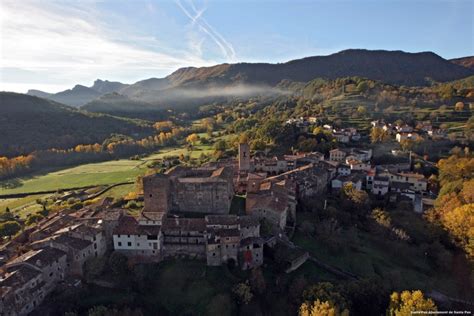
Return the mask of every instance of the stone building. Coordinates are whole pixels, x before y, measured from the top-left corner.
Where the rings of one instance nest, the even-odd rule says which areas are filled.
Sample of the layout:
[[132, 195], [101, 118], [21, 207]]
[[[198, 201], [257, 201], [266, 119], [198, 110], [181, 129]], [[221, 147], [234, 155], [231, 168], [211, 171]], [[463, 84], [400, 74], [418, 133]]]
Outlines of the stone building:
[[37, 241], [31, 244], [33, 249], [39, 249], [47, 247], [58, 249], [66, 253], [67, 257], [67, 274], [78, 276], [82, 276], [83, 272], [83, 266], [86, 260], [92, 257], [97, 257], [97, 254], [94, 250], [93, 242], [69, 236], [65, 234], [61, 234], [50, 237], [43, 240]]
[[239, 171], [245, 173], [249, 172], [251, 170], [250, 161], [250, 148], [248, 144], [249, 143], [240, 143], [239, 145], [238, 156], [239, 154], [238, 165]]
[[[189, 218], [167, 217], [164, 213], [160, 215], [147, 213], [140, 216], [138, 220], [131, 216], [127, 215], [122, 216], [113, 236], [115, 250], [141, 261], [159, 261], [168, 257], [185, 257], [206, 260], [208, 265], [215, 266], [233, 262], [237, 264], [242, 262], [242, 252], [246, 252], [245, 269], [260, 265], [263, 261], [260, 239], [260, 224], [257, 218], [248, 216], [224, 215], [209, 215], [204, 218]], [[246, 240], [244, 250], [241, 243]]]
[[44, 288], [46, 284], [45, 284], [40, 270], [26, 265], [22, 265], [2, 275], [0, 279], [0, 315], [26, 315], [32, 312], [43, 300], [47, 292]]
[[330, 177], [329, 172], [325, 169], [318, 166], [318, 164], [309, 164], [289, 171], [276, 176], [270, 177], [266, 179], [266, 181], [275, 182], [286, 180], [291, 180], [295, 186], [296, 198], [303, 198], [313, 196], [324, 193], [326, 190], [330, 181]]
[[143, 179], [145, 210], [152, 212], [187, 212], [207, 214], [228, 214], [232, 198], [234, 193], [233, 182], [233, 172], [231, 167], [211, 168], [191, 168], [178, 166], [169, 170], [165, 173], [148, 176]]
[[162, 232], [163, 236], [163, 256], [166, 257], [182, 256], [194, 258], [205, 258], [206, 248], [206, 231], [205, 220], [202, 218], [167, 218], [163, 220]]
[[261, 184], [259, 189], [257, 192], [247, 193], [246, 203], [245, 208], [248, 215], [255, 217], [259, 219], [264, 219], [274, 226], [283, 229], [285, 228], [289, 219], [290, 219], [294, 222], [296, 215], [296, 202], [291, 197], [291, 193], [285, 185], [286, 181], [276, 182], [267, 181]]
[[163, 236], [159, 225], [140, 225], [139, 221], [132, 216], [128, 215], [125, 215], [120, 218], [118, 226], [115, 229], [113, 233], [113, 238], [114, 250], [121, 252], [127, 255], [142, 257], [155, 257], [157, 261], [160, 260]]
[[249, 238], [242, 239], [240, 243], [239, 254], [239, 263], [242, 269], [245, 270], [260, 266], [263, 262], [263, 252], [264, 242], [263, 238], [257, 237], [247, 237]]

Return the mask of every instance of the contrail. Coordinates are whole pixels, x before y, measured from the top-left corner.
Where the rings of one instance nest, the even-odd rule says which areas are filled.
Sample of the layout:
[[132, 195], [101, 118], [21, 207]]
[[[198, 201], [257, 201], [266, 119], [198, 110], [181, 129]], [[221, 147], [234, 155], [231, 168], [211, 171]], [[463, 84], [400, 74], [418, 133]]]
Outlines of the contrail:
[[191, 21], [193, 25], [196, 23], [199, 29], [210, 37], [220, 49], [222, 53], [227, 59], [234, 60], [236, 56], [235, 51], [232, 45], [204, 19], [202, 15], [205, 9], [197, 10], [193, 2], [189, 1], [192, 10], [194, 15], [190, 13], [190, 11], [184, 7], [180, 0], [175, 0], [175, 2], [180, 8], [183, 12]]

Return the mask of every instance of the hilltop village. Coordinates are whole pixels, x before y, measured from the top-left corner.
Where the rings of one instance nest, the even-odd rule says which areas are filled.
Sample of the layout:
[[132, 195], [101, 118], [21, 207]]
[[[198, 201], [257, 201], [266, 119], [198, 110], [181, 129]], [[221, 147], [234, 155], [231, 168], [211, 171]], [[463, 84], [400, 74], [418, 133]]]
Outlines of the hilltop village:
[[[151, 174], [143, 178], [143, 195], [144, 207], [138, 216], [132, 216], [124, 209], [115, 207], [110, 199], [104, 199], [101, 203], [78, 210], [68, 210], [52, 214], [2, 247], [0, 252], [2, 261], [0, 315], [24, 315], [34, 311], [56, 287], [80, 286], [84, 265], [88, 259], [102, 256], [107, 253], [119, 253], [128, 257], [131, 264], [161, 262], [170, 258], [190, 258], [203, 261], [209, 266], [230, 265], [245, 270], [264, 265], [268, 250], [280, 247], [286, 248], [285, 267], [287, 273], [296, 270], [311, 256], [305, 251], [289, 241], [295, 229], [300, 201], [316, 197], [324, 198], [345, 189], [368, 192], [376, 198], [387, 198], [392, 201], [405, 200], [411, 202], [415, 211], [422, 212], [424, 203], [432, 203], [427, 180], [423, 175], [411, 172], [410, 163], [372, 166], [372, 150], [346, 147], [331, 150], [328, 156], [315, 152], [270, 157], [257, 153], [252, 157], [248, 143], [240, 143], [237, 159], [224, 159], [197, 167], [175, 166], [162, 173]], [[237, 196], [245, 202], [239, 207], [233, 205]]]

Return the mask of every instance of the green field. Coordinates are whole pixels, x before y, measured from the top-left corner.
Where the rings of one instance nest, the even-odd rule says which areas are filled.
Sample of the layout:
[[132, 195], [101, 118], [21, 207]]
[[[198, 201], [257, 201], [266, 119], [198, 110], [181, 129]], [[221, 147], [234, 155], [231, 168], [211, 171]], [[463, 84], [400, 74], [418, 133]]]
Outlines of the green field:
[[48, 195], [31, 195], [22, 198], [8, 199], [0, 199], [0, 214], [4, 212], [8, 206], [12, 214], [20, 216], [20, 218], [26, 218], [28, 214], [36, 212], [42, 210], [42, 206], [36, 203], [36, 200], [44, 197]]
[[143, 161], [124, 160], [109, 161], [107, 162], [87, 164], [75, 167], [40, 175], [35, 175], [28, 177], [16, 179], [15, 180], [1, 183], [0, 194], [7, 194], [37, 192], [55, 190], [61, 190], [70, 188], [100, 185], [131, 181], [135, 180], [137, 176], [142, 174], [147, 170]]
[[[183, 147], [173, 147], [163, 149], [140, 160], [131, 160], [125, 159], [96, 163], [86, 164], [53, 172], [33, 175], [0, 182], [0, 194], [30, 193], [55, 190], [61, 190], [78, 187], [105, 185], [113, 184], [122, 182], [135, 181], [137, 176], [145, 174], [148, 162], [161, 159], [167, 156], [172, 156], [189, 155], [192, 159], [197, 159], [203, 154], [212, 154], [214, 150], [212, 144], [202, 144], [199, 142], [190, 150]], [[119, 196], [125, 188], [118, 188], [112, 191], [112, 197], [118, 192]], [[230, 136], [226, 135], [218, 138], [224, 139]], [[207, 138], [204, 134], [200, 137]]]

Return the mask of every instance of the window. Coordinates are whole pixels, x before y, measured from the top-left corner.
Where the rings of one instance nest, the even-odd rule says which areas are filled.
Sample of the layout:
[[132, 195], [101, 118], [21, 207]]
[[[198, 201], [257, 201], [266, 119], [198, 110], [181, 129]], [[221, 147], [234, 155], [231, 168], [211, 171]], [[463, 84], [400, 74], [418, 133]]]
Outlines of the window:
[[147, 238], [147, 240], [157, 240], [158, 238], [158, 236], [156, 235], [148, 235]]
[[215, 256], [217, 254], [214, 253], [211, 255]]
[[121, 235], [119, 235], [121, 234], [117, 235], [117, 238], [120, 238]]
[[118, 242], [118, 246], [122, 246], [122, 243], [120, 242]]
[[130, 238], [130, 235], [127, 235], [128, 238]]
[[129, 242], [126, 244], [130, 247], [133, 245], [131, 244], [133, 243]]
[[137, 247], [141, 246], [140, 245], [140, 243], [137, 243]]

